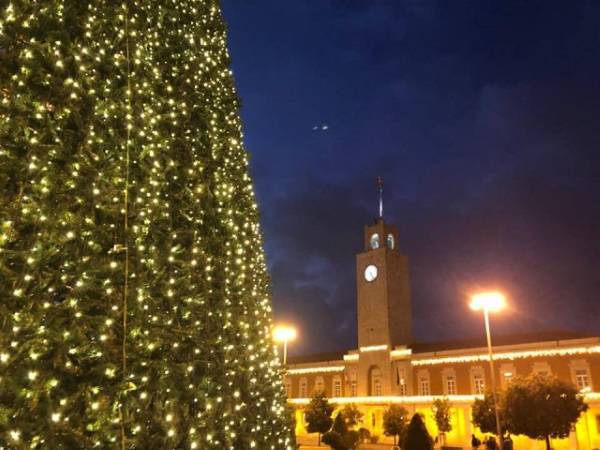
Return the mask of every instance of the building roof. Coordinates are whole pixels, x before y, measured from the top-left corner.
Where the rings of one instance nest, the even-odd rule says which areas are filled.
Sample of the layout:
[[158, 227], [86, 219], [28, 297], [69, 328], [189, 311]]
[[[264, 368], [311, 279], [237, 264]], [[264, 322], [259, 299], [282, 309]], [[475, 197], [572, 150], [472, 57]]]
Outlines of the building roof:
[[[501, 346], [545, 342], [553, 342], [566, 340], [590, 338], [598, 336], [591, 333], [587, 333], [567, 331], [546, 331], [540, 332], [493, 336], [492, 346]], [[480, 336], [482, 337], [457, 340], [452, 340], [433, 342], [418, 342], [409, 346], [413, 353], [425, 353], [451, 350], [470, 349], [488, 346], [487, 345], [485, 336]]]
[[[598, 334], [568, 331], [545, 331], [541, 332], [493, 336], [493, 346], [503, 346], [549, 342], [591, 338], [598, 337]], [[413, 354], [424, 353], [431, 353], [464, 349], [465, 350], [479, 348], [483, 348], [487, 346], [485, 336], [475, 338], [429, 342], [416, 342], [409, 346]], [[288, 365], [304, 364], [309, 363], [320, 363], [330, 361], [340, 361], [348, 351], [338, 351], [334, 352], [288, 357]]]
[[338, 352], [321, 353], [317, 354], [294, 356], [289, 356], [287, 359], [288, 364], [298, 364], [320, 362], [332, 361], [339, 360], [343, 360], [343, 355], [347, 353], [346, 351], [336, 351]]

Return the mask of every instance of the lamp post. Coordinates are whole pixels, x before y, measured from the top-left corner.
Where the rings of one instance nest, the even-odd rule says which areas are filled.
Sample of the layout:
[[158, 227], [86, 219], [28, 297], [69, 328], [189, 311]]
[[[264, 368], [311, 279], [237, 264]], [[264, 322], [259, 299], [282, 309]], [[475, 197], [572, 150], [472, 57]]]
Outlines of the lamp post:
[[492, 393], [494, 404], [496, 426], [500, 448], [502, 448], [502, 433], [499, 415], [498, 403], [496, 389], [496, 383], [492, 348], [489, 318], [489, 313], [499, 311], [505, 307], [505, 298], [502, 293], [494, 291], [495, 292], [485, 292], [474, 295], [471, 299], [470, 308], [476, 311], [483, 311], [485, 326], [488, 350], [490, 368], [492, 385]]
[[295, 328], [291, 326], [285, 325], [279, 325], [274, 328], [273, 333], [273, 337], [276, 342], [283, 343], [284, 350], [283, 359], [283, 364], [285, 368], [287, 361], [287, 350], [288, 342], [295, 340], [297, 336], [297, 332]]

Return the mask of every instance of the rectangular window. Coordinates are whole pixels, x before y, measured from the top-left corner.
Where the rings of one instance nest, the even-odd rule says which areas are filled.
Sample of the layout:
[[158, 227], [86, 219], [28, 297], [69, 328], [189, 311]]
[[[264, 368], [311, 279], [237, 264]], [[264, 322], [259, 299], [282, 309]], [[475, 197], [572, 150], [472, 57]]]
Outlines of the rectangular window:
[[351, 391], [351, 395], [352, 397], [356, 397], [357, 395], [357, 382], [355, 381], [351, 381], [350, 389]]
[[341, 381], [339, 380], [335, 380], [334, 383], [334, 397], [340, 397], [342, 396], [341, 389]]
[[379, 380], [376, 380], [374, 383], [374, 395], [377, 396], [381, 396], [381, 384]]
[[420, 394], [420, 395], [425, 396], [431, 395], [430, 394], [429, 378], [421, 378], [419, 382]]
[[300, 398], [306, 398], [307, 396], [307, 384], [305, 380], [304, 380], [300, 382], [300, 392], [299, 394]]
[[315, 381], [315, 389], [314, 387], [315, 392], [323, 392], [324, 390], [324, 382], [322, 377], [317, 377], [317, 378]]
[[479, 374], [475, 374], [473, 379], [474, 385], [474, 393], [478, 395], [484, 394], [485, 390], [485, 386], [484, 382], [483, 375]]
[[576, 369], [575, 372], [576, 385], [579, 390], [584, 390], [590, 388], [589, 377], [587, 369]]
[[449, 395], [456, 395], [456, 381], [454, 376], [447, 376], [446, 379], [446, 394]]
[[507, 385], [512, 381], [513, 377], [513, 373], [511, 372], [504, 372], [503, 375], [506, 386]]
[[402, 396], [406, 396], [406, 384], [404, 379], [402, 379], [400, 380], [399, 391], [399, 395]]
[[286, 397], [290, 398], [292, 393], [291, 390], [291, 382], [290, 380], [286, 380], [285, 383], [285, 389]]

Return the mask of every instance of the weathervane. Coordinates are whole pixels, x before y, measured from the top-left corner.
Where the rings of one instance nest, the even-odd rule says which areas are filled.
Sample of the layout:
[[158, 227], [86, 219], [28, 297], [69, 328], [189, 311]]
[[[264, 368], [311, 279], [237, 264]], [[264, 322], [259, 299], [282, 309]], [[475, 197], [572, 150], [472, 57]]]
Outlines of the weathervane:
[[377, 178], [377, 183], [379, 195], [379, 218], [383, 220], [383, 182], [382, 178], [379, 176]]

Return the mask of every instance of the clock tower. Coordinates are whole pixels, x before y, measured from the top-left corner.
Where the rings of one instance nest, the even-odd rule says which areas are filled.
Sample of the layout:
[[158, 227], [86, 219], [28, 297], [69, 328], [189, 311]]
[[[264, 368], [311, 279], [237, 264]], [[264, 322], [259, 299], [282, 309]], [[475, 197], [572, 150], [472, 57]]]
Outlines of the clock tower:
[[398, 249], [398, 229], [393, 225], [387, 224], [383, 218], [383, 182], [378, 178], [379, 196], [379, 215], [373, 224], [364, 227], [364, 250], [356, 255], [358, 340], [358, 356], [354, 374], [358, 396], [377, 396], [398, 395], [404, 387], [405, 377], [399, 374], [407, 372], [406, 361], [392, 361], [392, 350], [398, 347], [406, 349], [412, 344], [411, 308], [408, 260]]
[[358, 347], [386, 346], [390, 349], [398, 345], [411, 345], [412, 339], [410, 289], [409, 284], [408, 261], [407, 257], [398, 251], [398, 231], [395, 226], [387, 224], [381, 216], [373, 224], [364, 228], [364, 251], [356, 255], [358, 335]]

